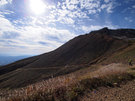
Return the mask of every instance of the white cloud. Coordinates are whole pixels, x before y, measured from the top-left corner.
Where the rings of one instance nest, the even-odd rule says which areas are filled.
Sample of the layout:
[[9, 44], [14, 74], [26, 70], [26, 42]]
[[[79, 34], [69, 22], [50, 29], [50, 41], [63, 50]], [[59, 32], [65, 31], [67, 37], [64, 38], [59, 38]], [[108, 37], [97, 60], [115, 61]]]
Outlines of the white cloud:
[[101, 29], [102, 28], [107, 27], [112, 29], [117, 28], [117, 26], [107, 25], [101, 25], [103, 26], [97, 25], [91, 25], [89, 26], [82, 26], [80, 29], [84, 31], [84, 33], [88, 33], [92, 31]]
[[89, 26], [82, 26], [82, 29], [85, 33], [89, 33], [90, 31], [97, 30], [103, 28], [102, 26], [98, 26], [93, 25]]
[[134, 4], [134, 0], [123, 0], [123, 2], [127, 4], [133, 2]]
[[8, 3], [7, 0], [1, 0], [0, 2], [0, 6], [4, 5]]
[[135, 13], [135, 5], [133, 5], [131, 6], [126, 8], [121, 12], [124, 13]]
[[130, 17], [125, 17], [124, 19], [129, 22], [133, 22], [132, 18]]
[[135, 5], [133, 5], [132, 8], [135, 8]]
[[0, 31], [1, 33], [5, 31], [14, 31], [15, 28], [14, 27], [8, 19], [4, 18], [4, 16], [1, 16], [0, 19]]
[[87, 20], [91, 19], [90, 16], [90, 15], [97, 14], [104, 10], [108, 11], [106, 12], [108, 13], [112, 13], [114, 8], [115, 8], [115, 4], [114, 2], [115, 0], [114, 1], [110, 0], [105, 0], [105, 2], [101, 3], [101, 0], [67, 0], [63, 1], [65, 0], [62, 1], [57, 3], [55, 7], [54, 5], [52, 6], [48, 6], [49, 10], [48, 14], [44, 16], [42, 22], [47, 25], [48, 24], [58, 22], [63, 24], [67, 24], [67, 26], [78, 22], [77, 20], [83, 19], [87, 19]]
[[112, 13], [114, 8], [114, 3], [112, 2], [107, 3], [109, 4], [104, 4], [101, 6], [101, 10], [102, 9], [107, 11], [107, 13]]
[[[89, 32], [92, 30], [96, 30], [101, 28], [105, 26], [92, 25], [90, 26], [85, 26], [86, 21], [91, 21], [90, 15], [94, 16], [92, 15], [99, 13], [103, 10], [105, 10], [109, 13], [113, 13], [114, 4], [112, 0], [104, 0], [104, 4], [101, 4], [101, 0], [63, 0], [56, 5], [56, 6], [48, 4], [48, 11], [46, 15], [33, 17], [35, 16], [31, 16], [21, 19], [11, 19], [15, 21], [10, 22], [9, 20], [4, 17], [4, 15], [11, 14], [15, 13], [11, 11], [6, 11], [4, 12], [0, 11], [0, 23], [1, 21], [0, 28], [0, 40], [4, 40], [5, 41], [0, 42], [0, 46], [3, 48], [0, 48], [0, 52], [5, 51], [12, 51], [12, 54], [16, 49], [16, 51], [24, 53], [28, 53], [32, 52], [32, 54], [41, 53], [47, 52], [56, 48], [76, 36], [77, 35], [72, 32], [68, 30], [73, 29], [77, 30], [75, 29], [81, 30], [85, 33]], [[19, 37], [18, 35], [17, 38], [3, 39], [1, 37], [6, 31], [11, 32], [19, 33]], [[5, 5], [9, 3], [12, 3], [12, 0], [1, 0], [0, 2], [3, 2], [2, 5]], [[52, 27], [48, 27], [52, 25], [55, 25]], [[84, 23], [80, 23], [81, 20]], [[57, 23], [61, 25], [57, 26]], [[11, 46], [10, 47], [10, 48], [7, 47]], [[62, 28], [57, 28], [60, 27]]]
[[61, 23], [68, 24], [74, 24], [75, 21], [71, 18], [67, 17], [63, 18], [63, 22], [62, 20]]
[[[88, 16], [90, 15], [99, 13], [104, 10], [106, 10], [107, 13], [112, 13], [113, 11], [113, 10], [117, 4], [115, 1], [115, 0], [114, 1], [110, 0], [104, 0], [103, 4], [102, 2], [101, 4], [101, 0], [67, 0], [59, 2], [58, 3], [56, 9], [54, 9], [52, 10], [50, 15], [48, 16], [54, 16], [56, 17], [57, 15], [57, 19], [55, 21], [63, 21], [64, 17], [68, 17], [66, 16], [77, 19], [79, 18], [80, 19], [84, 19], [84, 18], [88, 19], [92, 19]], [[55, 20], [51, 20], [53, 21]], [[66, 22], [65, 23], [66, 25]]]
[[0, 0], [0, 6], [7, 5], [5, 4], [12, 3], [12, 0]]
[[105, 3], [107, 3], [111, 0], [104, 0]]
[[112, 12], [113, 7], [113, 3], [112, 2], [108, 4], [106, 9], [108, 13], [112, 13], [113, 11]]
[[37, 42], [39, 41], [43, 41], [47, 40], [48, 35], [49, 36], [58, 38], [59, 40], [56, 41], [61, 41], [63, 43], [67, 41], [75, 36], [76, 35], [67, 30], [61, 29], [63, 30], [59, 29], [58, 29], [50, 27], [33, 26], [25, 26], [22, 30], [21, 28], [21, 32], [20, 32], [22, 36], [22, 40], [24, 39]]
[[[24, 52], [28, 55], [31, 50], [31, 53], [35, 54], [39, 54], [47, 52], [57, 48], [58, 47], [69, 40], [76, 36], [75, 34], [70, 32], [69, 30], [65, 29], [58, 29], [53, 27], [45, 26], [40, 26], [36, 21], [36, 24], [26, 25], [21, 27], [16, 27], [7, 19], [3, 16], [0, 16], [0, 23], [1, 21], [0, 28], [0, 43], [1, 47], [0, 49], [0, 53], [5, 52], [9, 53], [7, 52], [11, 51], [13, 55], [13, 51], [14, 53], [16, 48], [16, 51], [22, 53], [20, 52]], [[7, 36], [13, 33], [17, 33], [20, 35], [15, 38], [14, 36], [11, 38], [7, 37], [5, 40], [4, 37], [2, 37], [8, 30], [9, 34], [7, 34]], [[41, 44], [38, 42], [43, 42], [47, 44], [45, 45]], [[72, 19], [68, 19], [68, 21], [71, 20], [70, 23], [74, 23], [72, 21]], [[19, 21], [15, 22], [18, 23]], [[10, 33], [11, 31], [12, 33]], [[11, 48], [8, 48], [9, 47]]]
[[0, 11], [1, 16], [2, 15], [6, 15], [13, 14], [15, 12], [8, 10], [3, 10], [5, 11]]
[[93, 1], [95, 0], [82, 0], [81, 3], [81, 8], [86, 8], [84, 9], [91, 10], [96, 9], [100, 7], [100, 1], [99, 0]]

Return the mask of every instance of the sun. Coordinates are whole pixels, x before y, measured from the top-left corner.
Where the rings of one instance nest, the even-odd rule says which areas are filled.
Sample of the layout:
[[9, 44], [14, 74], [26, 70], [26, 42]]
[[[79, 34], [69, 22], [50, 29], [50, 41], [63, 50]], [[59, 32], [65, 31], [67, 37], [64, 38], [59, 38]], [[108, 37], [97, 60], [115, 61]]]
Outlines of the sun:
[[44, 2], [41, 0], [30, 0], [30, 8], [32, 12], [39, 15], [39, 14], [43, 14], [45, 11], [46, 6]]

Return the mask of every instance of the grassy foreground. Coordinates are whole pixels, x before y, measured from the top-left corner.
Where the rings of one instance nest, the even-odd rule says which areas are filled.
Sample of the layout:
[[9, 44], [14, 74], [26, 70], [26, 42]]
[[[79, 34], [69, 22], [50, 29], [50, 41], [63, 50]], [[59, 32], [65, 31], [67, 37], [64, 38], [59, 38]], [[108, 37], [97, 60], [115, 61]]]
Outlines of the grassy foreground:
[[44, 81], [32, 85], [26, 86], [28, 87], [12, 90], [2, 90], [0, 91], [1, 99], [3, 101], [78, 101], [80, 96], [83, 96], [84, 92], [88, 91], [89, 90], [97, 89], [99, 87], [113, 87], [118, 86], [122, 83], [126, 83], [128, 81], [135, 79], [135, 67], [133, 66], [132, 68], [121, 64], [109, 64], [111, 65], [103, 66], [99, 66], [99, 68], [97, 70], [93, 71], [87, 71], [87, 68], [86, 71], [88, 72], [81, 71], [77, 72], [67, 75], [54, 78]]

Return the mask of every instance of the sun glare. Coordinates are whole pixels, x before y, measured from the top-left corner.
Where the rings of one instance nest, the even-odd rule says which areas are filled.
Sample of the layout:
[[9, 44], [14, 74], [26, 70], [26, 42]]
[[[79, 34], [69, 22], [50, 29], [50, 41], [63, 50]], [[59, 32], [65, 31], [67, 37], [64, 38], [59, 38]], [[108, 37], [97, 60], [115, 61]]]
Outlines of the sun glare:
[[30, 0], [30, 9], [31, 9], [33, 13], [37, 14], [41, 14], [45, 12], [46, 5], [45, 4], [42, 0]]

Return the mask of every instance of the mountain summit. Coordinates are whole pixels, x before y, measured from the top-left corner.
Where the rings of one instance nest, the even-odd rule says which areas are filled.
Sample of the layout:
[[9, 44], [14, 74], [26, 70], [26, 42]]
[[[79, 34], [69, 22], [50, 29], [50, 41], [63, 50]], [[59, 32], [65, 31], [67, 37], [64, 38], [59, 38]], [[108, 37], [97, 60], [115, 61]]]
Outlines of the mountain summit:
[[98, 62], [98, 63], [102, 61], [116, 52], [128, 47], [129, 45], [129, 41], [128, 43], [127, 39], [134, 39], [135, 37], [135, 30], [133, 29], [122, 29], [112, 30], [105, 27], [105, 28], [95, 31], [90, 32], [89, 34], [81, 35], [69, 41], [60, 47], [53, 51], [43, 54], [18, 61], [0, 68], [0, 86], [1, 88], [5, 87], [9, 87], [12, 88], [25, 86], [27, 85], [41, 80], [50, 78], [52, 75], [56, 76], [72, 72]]
[[[122, 37], [126, 37], [126, 38], [135, 38], [135, 29], [117, 29], [117, 30], [108, 29], [108, 27], [104, 27], [104, 28], [96, 31], [93, 31], [93, 33], [100, 33], [100, 34], [106, 34], [111, 36], [120, 37], [122, 38]], [[92, 33], [92, 32], [91, 33]]]

